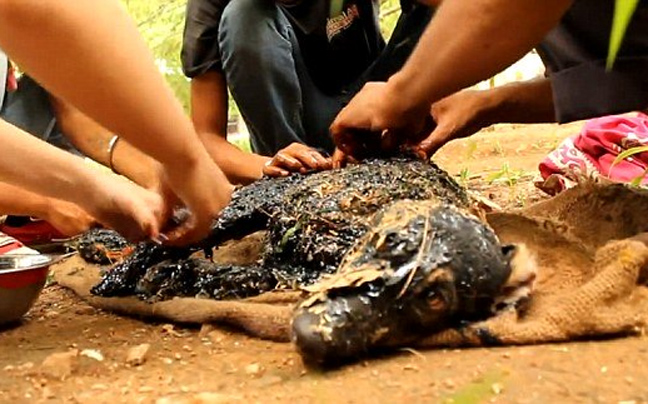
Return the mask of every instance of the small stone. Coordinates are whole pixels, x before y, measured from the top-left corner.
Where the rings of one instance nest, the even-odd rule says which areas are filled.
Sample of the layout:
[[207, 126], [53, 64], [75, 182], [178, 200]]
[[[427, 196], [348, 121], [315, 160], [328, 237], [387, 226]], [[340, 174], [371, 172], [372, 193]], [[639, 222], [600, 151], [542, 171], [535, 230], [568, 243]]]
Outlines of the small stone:
[[608, 369], [606, 366], [602, 366], [604, 367], [601, 367], [600, 371], [602, 372], [600, 373], [607, 373]]
[[78, 360], [79, 352], [77, 349], [73, 349], [67, 352], [54, 353], [47, 357], [43, 362], [40, 369], [43, 375], [59, 379], [63, 379], [71, 375], [76, 369], [78, 365]]
[[127, 354], [126, 363], [132, 366], [140, 366], [146, 361], [148, 352], [150, 348], [150, 344], [146, 343], [145, 344], [141, 344], [134, 347], [130, 348]]
[[418, 371], [419, 369], [419, 367], [413, 364], [408, 364], [404, 366], [403, 369], [406, 370]]
[[96, 311], [93, 307], [89, 306], [84, 306], [86, 307], [80, 307], [76, 309], [75, 310], [75, 314], [80, 315], [92, 315], [96, 313]]
[[212, 343], [219, 344], [224, 340], [224, 338], [221, 332], [217, 330], [213, 331], [212, 331], [207, 334], [208, 338], [210, 339]]
[[245, 368], [245, 373], [252, 376], [257, 376], [261, 374], [263, 369], [262, 368], [260, 364], [256, 363], [248, 364]]
[[91, 387], [92, 390], [97, 390], [104, 391], [109, 389], [107, 385], [103, 384], [93, 384]]
[[162, 332], [174, 336], [178, 337], [182, 337], [183, 336], [182, 333], [179, 332], [175, 330], [175, 326], [172, 324], [164, 324], [162, 327]]
[[55, 398], [56, 396], [52, 389], [46, 386], [47, 387], [44, 387], [41, 393], [43, 399], [47, 400]]
[[104, 360], [104, 356], [102, 355], [100, 351], [91, 349], [83, 349], [85, 350], [81, 351], [80, 355], [93, 359], [100, 362]]
[[15, 366], [11, 365], [8, 365], [3, 368], [3, 370], [6, 372], [10, 372], [15, 370], [16, 369]]
[[445, 379], [443, 383], [446, 388], [453, 389], [456, 385], [454, 381], [450, 379]]
[[55, 318], [59, 316], [59, 313], [55, 311], [50, 311], [45, 314], [45, 318], [50, 319], [51, 319]]
[[166, 358], [161, 358], [162, 362], [168, 365], [170, 365], [174, 363], [173, 359], [169, 358], [164, 357]]
[[214, 330], [214, 326], [211, 324], [202, 324], [201, 328], [198, 334], [199, 339], [200, 338], [204, 338], [208, 336], [208, 334]]
[[176, 360], [180, 360], [182, 359], [182, 355], [180, 353], [176, 353], [175, 352], [174, 357]]
[[503, 385], [500, 383], [495, 383], [491, 385], [491, 390], [494, 394], [498, 395], [502, 393], [503, 389]]
[[630, 376], [626, 376], [624, 380], [625, 380], [627, 384], [633, 384], [634, 382], [634, 378]]
[[144, 393], [153, 392], [154, 390], [154, 388], [149, 386], [142, 386], [144, 387], [140, 387], [138, 390], [139, 393]]
[[283, 380], [280, 376], [274, 375], [266, 375], [254, 382], [254, 387], [258, 388], [262, 388], [269, 387], [269, 386], [281, 383]]
[[16, 370], [21, 372], [26, 371], [28, 371], [35, 367], [33, 362], [25, 362], [17, 367]]
[[241, 401], [240, 397], [211, 392], [202, 392], [188, 395], [173, 395], [160, 398], [155, 401], [155, 404], [213, 404], [230, 403], [236, 401]]

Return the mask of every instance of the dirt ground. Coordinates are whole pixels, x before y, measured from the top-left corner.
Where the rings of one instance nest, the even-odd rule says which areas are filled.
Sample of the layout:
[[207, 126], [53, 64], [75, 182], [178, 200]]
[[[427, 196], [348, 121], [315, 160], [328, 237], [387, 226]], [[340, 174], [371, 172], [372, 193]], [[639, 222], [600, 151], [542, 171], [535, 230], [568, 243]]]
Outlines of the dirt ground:
[[[389, 403], [400, 402], [419, 403], [556, 403], [573, 402], [596, 403], [648, 403], [648, 345], [645, 337], [548, 345], [489, 349], [418, 351], [408, 350], [325, 373], [305, 369], [290, 345], [250, 339], [232, 330], [188, 328], [140, 321], [97, 311], [57, 285], [49, 285], [20, 326], [0, 331], [0, 402], [145, 403], [225, 403], [248, 402], [335, 403], [354, 402]], [[505, 125], [487, 129], [471, 139], [450, 144], [435, 159], [470, 187], [504, 207], [524, 206], [544, 197], [532, 186], [538, 162], [566, 136], [579, 130], [577, 123], [561, 127], [552, 125], [518, 126]], [[128, 350], [140, 344], [151, 344], [143, 365], [136, 366], [127, 361]], [[75, 359], [49, 365], [50, 355], [76, 349], [81, 354]]]

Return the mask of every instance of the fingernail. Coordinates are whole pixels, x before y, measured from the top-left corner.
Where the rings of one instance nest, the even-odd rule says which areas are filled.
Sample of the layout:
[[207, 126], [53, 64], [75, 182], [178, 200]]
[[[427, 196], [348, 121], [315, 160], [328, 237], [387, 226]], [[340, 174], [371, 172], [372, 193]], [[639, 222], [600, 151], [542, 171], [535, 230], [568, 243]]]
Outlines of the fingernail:
[[162, 245], [162, 241], [159, 235], [154, 237], [152, 237], [151, 240], [153, 243], [160, 245]]

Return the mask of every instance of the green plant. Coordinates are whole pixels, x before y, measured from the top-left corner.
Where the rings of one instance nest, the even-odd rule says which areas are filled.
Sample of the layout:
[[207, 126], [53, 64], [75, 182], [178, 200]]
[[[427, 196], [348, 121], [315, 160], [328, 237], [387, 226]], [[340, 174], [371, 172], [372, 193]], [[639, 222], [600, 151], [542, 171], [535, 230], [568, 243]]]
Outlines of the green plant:
[[499, 372], [492, 372], [482, 377], [478, 378], [457, 391], [457, 392], [446, 397], [442, 402], [449, 404], [474, 404], [486, 402], [491, 398], [499, 393], [503, 387], [503, 382], [504, 376]]
[[[617, 156], [613, 162], [610, 168], [610, 174], [616, 165], [622, 161], [637, 154], [648, 152], [648, 146], [637, 146], [624, 151]], [[642, 174], [634, 178], [629, 184], [632, 186], [639, 187], [648, 174], [648, 167]]]
[[514, 186], [518, 183], [520, 179], [524, 178], [527, 174], [524, 170], [512, 169], [508, 163], [505, 163], [499, 170], [493, 173], [486, 177], [486, 181], [490, 184], [497, 182], [503, 182], [510, 187]]
[[459, 178], [460, 182], [463, 186], [466, 186], [467, 185], [470, 178], [470, 174], [468, 169], [469, 168], [466, 167], [462, 168], [459, 174]]
[[477, 140], [473, 138], [469, 138], [467, 142], [466, 151], [466, 157], [471, 160], [474, 156], [474, 155], [478, 148], [478, 145]]
[[493, 148], [493, 153], [497, 155], [503, 155], [503, 149], [498, 139], [495, 144]]
[[639, 2], [639, 0], [615, 0], [615, 6], [613, 20], [610, 37], [606, 69], [611, 70], [621, 45], [629, 24]]
[[393, 31], [400, 15], [400, 0], [381, 0], [380, 5], [379, 23], [381, 32], [384, 38], [387, 40], [390, 38]]

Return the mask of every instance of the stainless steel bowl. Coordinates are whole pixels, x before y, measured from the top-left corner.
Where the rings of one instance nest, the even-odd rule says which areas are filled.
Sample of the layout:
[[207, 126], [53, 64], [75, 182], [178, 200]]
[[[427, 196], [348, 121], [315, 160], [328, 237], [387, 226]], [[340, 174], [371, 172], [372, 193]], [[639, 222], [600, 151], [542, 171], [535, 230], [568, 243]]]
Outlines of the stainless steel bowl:
[[72, 254], [61, 255], [39, 254], [7, 254], [0, 257], [0, 325], [18, 321], [32, 306], [37, 299], [47, 279], [50, 265], [70, 256]]

